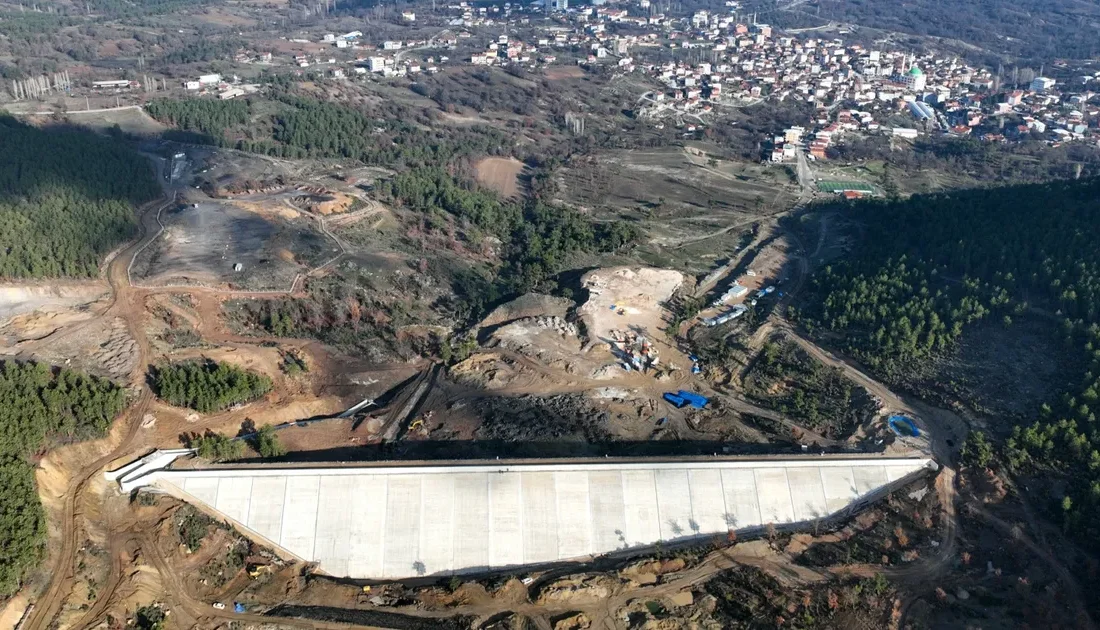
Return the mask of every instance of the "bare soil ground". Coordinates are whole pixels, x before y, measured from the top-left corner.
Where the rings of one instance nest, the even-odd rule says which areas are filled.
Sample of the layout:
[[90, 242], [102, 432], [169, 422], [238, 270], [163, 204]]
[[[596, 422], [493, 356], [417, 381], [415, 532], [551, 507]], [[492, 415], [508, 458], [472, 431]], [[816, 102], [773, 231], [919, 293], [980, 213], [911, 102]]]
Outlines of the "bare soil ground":
[[589, 298], [578, 310], [579, 317], [584, 320], [589, 339], [594, 342], [609, 342], [613, 330], [632, 330], [644, 335], [661, 336], [664, 323], [664, 304], [686, 280], [680, 272], [672, 270], [622, 267], [596, 270], [585, 274], [581, 281], [583, 287], [588, 290]]
[[519, 179], [525, 168], [524, 164], [515, 158], [485, 157], [476, 163], [475, 168], [477, 182], [499, 193], [502, 197], [511, 198], [519, 196], [520, 192], [520, 184]]
[[13, 354], [21, 358], [29, 358], [57, 365], [63, 365], [113, 379], [125, 379], [135, 366], [137, 347], [122, 318], [103, 318], [66, 315], [62, 314], [40, 316], [34, 314], [18, 317], [6, 326], [6, 331], [18, 326], [49, 324], [46, 328], [31, 328], [44, 331], [0, 349], [0, 353]]
[[57, 283], [34, 285], [13, 285], [0, 287], [0, 334], [6, 337], [6, 344], [16, 344], [22, 341], [46, 337], [67, 324], [92, 317], [97, 309], [101, 310], [109, 292], [109, 287], [103, 282], [94, 281], [71, 284]]
[[794, 199], [795, 188], [784, 174], [758, 165], [711, 160], [698, 149], [667, 149], [610, 152], [571, 161], [558, 177], [559, 197], [581, 207], [611, 206], [626, 211], [647, 208], [644, 218], [662, 230], [655, 238], [659, 243], [672, 244], [720, 230], [727, 232], [734, 226], [789, 208]]
[[199, 21], [204, 22], [218, 26], [238, 28], [239, 27], [251, 27], [257, 25], [257, 20], [236, 14], [229, 11], [218, 9], [207, 9], [193, 15]]
[[261, 214], [240, 208], [236, 203], [205, 201], [195, 207], [185, 206], [164, 216], [165, 229], [161, 236], [139, 255], [133, 267], [134, 280], [145, 286], [183, 285], [230, 286], [253, 290], [284, 290], [290, 287], [295, 276], [321, 260], [333, 247], [308, 218], [287, 219], [272, 213]]
[[[115, 99], [102, 97], [90, 99], [61, 97], [60, 99], [51, 99], [51, 104], [39, 102], [15, 103], [7, 105], [13, 111], [56, 111], [55, 103], [59, 100], [64, 103], [64, 116], [73, 123], [99, 130], [111, 129], [117, 125], [122, 132], [137, 136], [156, 136], [167, 128], [149, 116], [141, 108], [128, 106], [115, 109]], [[89, 106], [93, 109], [103, 110], [84, 112]], [[32, 121], [37, 119], [31, 116]]]
[[545, 75], [548, 80], [555, 81], [563, 79], [576, 79], [584, 76], [584, 71], [580, 67], [574, 66], [566, 66], [554, 66], [549, 68], [545, 71]]

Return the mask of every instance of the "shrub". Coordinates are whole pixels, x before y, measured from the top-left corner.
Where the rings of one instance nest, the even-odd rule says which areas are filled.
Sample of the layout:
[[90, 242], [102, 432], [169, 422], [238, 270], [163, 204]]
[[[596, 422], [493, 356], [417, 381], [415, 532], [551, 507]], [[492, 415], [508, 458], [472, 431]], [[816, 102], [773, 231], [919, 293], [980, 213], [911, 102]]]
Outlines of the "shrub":
[[280, 457], [286, 454], [287, 450], [280, 442], [273, 427], [269, 425], [265, 425], [256, 432], [253, 436], [253, 446], [262, 458], [275, 458]]
[[204, 435], [193, 434], [188, 440], [188, 447], [195, 449], [198, 456], [208, 460], [218, 461], [238, 459], [243, 455], [244, 445], [242, 441], [232, 439], [220, 434], [209, 432]]
[[138, 609], [135, 613], [134, 625], [139, 630], [162, 630], [165, 624], [167, 615], [163, 609], [157, 605], [147, 605]]

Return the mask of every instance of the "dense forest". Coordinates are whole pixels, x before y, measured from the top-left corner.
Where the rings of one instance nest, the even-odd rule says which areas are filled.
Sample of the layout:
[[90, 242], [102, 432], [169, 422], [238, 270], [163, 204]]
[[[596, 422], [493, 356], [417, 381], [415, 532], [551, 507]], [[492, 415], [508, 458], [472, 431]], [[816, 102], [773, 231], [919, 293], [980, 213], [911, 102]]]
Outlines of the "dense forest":
[[248, 402], [261, 397], [273, 388], [270, 378], [228, 364], [207, 360], [202, 362], [192, 361], [158, 366], [151, 371], [151, 384], [158, 397], [173, 405], [191, 408], [204, 413], [222, 410], [236, 404]]
[[991, 316], [1009, 327], [1022, 314], [1048, 319], [1068, 345], [1061, 351], [1082, 355], [1088, 366], [1060, 399], [1051, 401], [1016, 427], [1002, 431], [1004, 460], [1013, 470], [1044, 474], [1064, 489], [1051, 498], [1050, 512], [1093, 550], [1100, 539], [1100, 436], [1095, 415], [1100, 407], [1100, 248], [1100, 179], [913, 196], [902, 201], [829, 202], [821, 210], [842, 212], [861, 226], [862, 234], [851, 254], [815, 276], [810, 294], [797, 316], [806, 328], [838, 343], [895, 383], [917, 364], [952, 349], [969, 323]]
[[80, 277], [96, 276], [102, 258], [119, 243], [132, 236], [136, 228], [135, 206], [155, 197], [159, 190], [152, 167], [147, 160], [116, 140], [100, 136], [86, 130], [57, 126], [38, 128], [24, 124], [10, 117], [0, 115], [0, 230], [6, 247], [0, 248], [0, 278]]
[[63, 369], [54, 370], [43, 364], [0, 361], [0, 597], [8, 596], [18, 588], [26, 572], [41, 560], [46, 538], [46, 524], [35, 486], [33, 469], [26, 459], [41, 450], [50, 439], [76, 440], [104, 434], [112, 419], [125, 407], [124, 392], [112, 383]]
[[144, 107], [148, 114], [159, 121], [189, 133], [197, 134], [188, 140], [209, 144], [221, 144], [226, 132], [230, 128], [247, 124], [250, 119], [250, 108], [248, 102], [243, 100], [231, 100], [227, 101], [193, 98], [180, 100], [172, 99], [159, 99], [151, 101]]

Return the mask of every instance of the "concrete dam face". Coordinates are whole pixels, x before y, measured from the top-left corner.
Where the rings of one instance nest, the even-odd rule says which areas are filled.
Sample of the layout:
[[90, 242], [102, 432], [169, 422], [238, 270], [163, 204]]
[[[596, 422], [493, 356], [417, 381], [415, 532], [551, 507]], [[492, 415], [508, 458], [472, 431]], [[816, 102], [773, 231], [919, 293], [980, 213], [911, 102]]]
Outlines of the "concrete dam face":
[[187, 469], [165, 469], [175, 457], [158, 452], [108, 475], [126, 491], [147, 485], [178, 497], [230, 522], [246, 535], [288, 557], [314, 562], [328, 575], [364, 579], [394, 579], [486, 571], [575, 560], [716, 536], [757, 531], [770, 524], [782, 529], [849, 514], [887, 492], [937, 467], [928, 457], [902, 458], [866, 457], [711, 458], [694, 460], [598, 460], [575, 463], [528, 463], [482, 462], [439, 465], [370, 465], [303, 468], [267, 465]]

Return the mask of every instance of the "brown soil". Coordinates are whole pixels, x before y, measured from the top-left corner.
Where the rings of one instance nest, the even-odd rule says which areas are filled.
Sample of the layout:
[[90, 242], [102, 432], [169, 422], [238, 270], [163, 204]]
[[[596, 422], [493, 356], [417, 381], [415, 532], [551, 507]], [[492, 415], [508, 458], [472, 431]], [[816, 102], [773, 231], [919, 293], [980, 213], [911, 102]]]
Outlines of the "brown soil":
[[248, 211], [256, 213], [266, 217], [276, 217], [284, 219], [295, 219], [301, 214], [290, 205], [275, 203], [265, 203], [241, 200], [232, 200], [232, 205]]
[[477, 162], [475, 166], [476, 172], [476, 178], [479, 183], [497, 192], [504, 197], [517, 197], [520, 193], [520, 187], [519, 178], [525, 167], [523, 163], [514, 158], [486, 157]]
[[547, 69], [545, 75], [547, 79], [552, 81], [566, 79], [574, 79], [584, 77], [584, 70], [578, 67], [569, 65], [571, 66], [554, 66]]
[[317, 214], [326, 215], [343, 213], [350, 209], [355, 199], [349, 195], [336, 192], [327, 194], [323, 197], [309, 205], [310, 210]]

